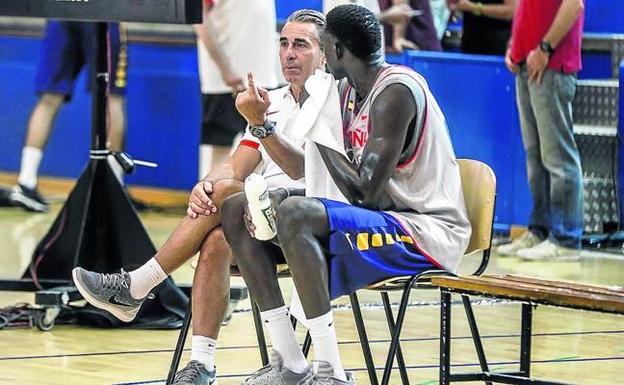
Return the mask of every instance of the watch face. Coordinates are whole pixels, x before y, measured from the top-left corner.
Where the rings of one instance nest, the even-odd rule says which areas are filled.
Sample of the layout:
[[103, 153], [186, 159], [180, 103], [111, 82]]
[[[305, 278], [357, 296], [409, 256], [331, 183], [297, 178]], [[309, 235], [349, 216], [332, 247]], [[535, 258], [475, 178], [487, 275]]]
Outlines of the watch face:
[[255, 137], [259, 138], [263, 138], [267, 136], [267, 134], [266, 129], [262, 126], [254, 126], [250, 128], [250, 133]]

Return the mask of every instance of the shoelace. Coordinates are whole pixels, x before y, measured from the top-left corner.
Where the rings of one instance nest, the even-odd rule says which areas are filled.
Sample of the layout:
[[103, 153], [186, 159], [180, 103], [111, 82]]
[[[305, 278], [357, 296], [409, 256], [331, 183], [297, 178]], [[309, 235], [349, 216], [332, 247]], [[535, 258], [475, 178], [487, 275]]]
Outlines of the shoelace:
[[320, 379], [315, 373], [311, 372], [309, 372], [303, 379], [302, 378], [298, 384], [299, 385], [314, 385], [319, 384]]
[[116, 291], [120, 291], [121, 287], [128, 289], [128, 284], [125, 278], [126, 272], [121, 268], [121, 273], [103, 274], [102, 281], [102, 285], [104, 289], [110, 289]]
[[192, 383], [201, 374], [200, 372], [201, 364], [194, 362], [190, 362], [187, 366], [178, 373], [175, 378], [175, 381], [184, 380], [188, 381]]

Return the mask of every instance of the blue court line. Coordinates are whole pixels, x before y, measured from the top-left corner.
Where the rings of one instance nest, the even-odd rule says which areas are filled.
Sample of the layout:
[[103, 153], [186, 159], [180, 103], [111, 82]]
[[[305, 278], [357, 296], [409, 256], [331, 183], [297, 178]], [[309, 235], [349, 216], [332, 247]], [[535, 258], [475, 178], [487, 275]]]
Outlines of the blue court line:
[[[39, 359], [74, 357], [96, 356], [145, 354], [156, 353], [171, 353], [175, 349], [155, 349], [151, 350], [120, 351], [106, 352], [83, 353], [65, 354], [26, 356], [0, 357], [0, 361]], [[605, 331], [569, 332], [541, 333], [534, 333], [532, 337], [568, 336], [580, 335], [608, 334], [619, 334], [624, 333], [624, 330], [607, 330]], [[409, 338], [401, 339], [401, 343], [417, 342], [438, 341], [440, 337], [431, 337]], [[258, 345], [241, 345], [237, 346], [232, 346], [218, 347], [217, 351], [225, 350], [248, 349], [257, 349]], [[502, 334], [498, 335], [491, 335], [481, 336], [482, 339], [519, 338], [521, 334]], [[378, 340], [369, 340], [369, 344], [384, 343], [389, 343], [390, 339], [382, 339]], [[361, 344], [358, 339], [353, 341], [340, 341], [339, 345]], [[453, 340], [471, 340], [472, 336], [459, 336], [450, 338]], [[191, 351], [188, 348], [183, 351]]]
[[[560, 359], [538, 360], [531, 360], [531, 364], [544, 364], [561, 363], [584, 362], [611, 361], [624, 360], [624, 356], [614, 356], [612, 357], [602, 357], [580, 358], [570, 359], [572, 358]], [[160, 383], [166, 382], [166, 379], [160, 379], [156, 380], [149, 380], [137, 382], [118, 383], [114, 383], [110, 385], [138, 385]], [[406, 370], [423, 369], [438, 369], [439, 365], [435, 364], [433, 365], [406, 365]], [[245, 373], [243, 374], [231, 374], [219, 375], [218, 378], [225, 378], [248, 377], [253, 373]], [[451, 367], [455, 368], [470, 367], [480, 367], [480, 363], [465, 363], [463, 364], [451, 364]], [[488, 365], [518, 365], [520, 361], [501, 361], [499, 362], [489, 362]], [[347, 370], [353, 372], [362, 372], [367, 371], [367, 368], [344, 368]], [[383, 367], [376, 367], [376, 370], [383, 370]], [[393, 367], [393, 369], [398, 369], [398, 367]]]

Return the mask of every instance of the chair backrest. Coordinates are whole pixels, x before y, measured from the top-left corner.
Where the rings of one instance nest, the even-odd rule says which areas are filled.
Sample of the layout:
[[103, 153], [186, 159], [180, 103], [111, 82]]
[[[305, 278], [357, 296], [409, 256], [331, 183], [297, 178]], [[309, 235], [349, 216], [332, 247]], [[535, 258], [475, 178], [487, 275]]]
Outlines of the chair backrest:
[[494, 173], [488, 165], [479, 161], [468, 159], [457, 159], [460, 172], [463, 192], [467, 210], [468, 218], [472, 228], [472, 232], [469, 244], [466, 250], [465, 254], [470, 254], [480, 250], [483, 251], [489, 250], [491, 243], [492, 231], [494, 216], [494, 212], [496, 185], [496, 178]]

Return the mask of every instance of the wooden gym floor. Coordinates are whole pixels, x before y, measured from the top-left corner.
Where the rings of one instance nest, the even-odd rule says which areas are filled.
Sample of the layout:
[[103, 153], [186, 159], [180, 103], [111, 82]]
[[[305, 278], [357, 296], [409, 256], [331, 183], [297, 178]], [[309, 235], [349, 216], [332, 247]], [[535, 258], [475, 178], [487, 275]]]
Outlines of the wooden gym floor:
[[[42, 332], [35, 328], [15, 328], [0, 330], [0, 384], [48, 385], [131, 384], [164, 384], [178, 331], [106, 330], [72, 326], [57, 325], [49, 332]], [[534, 313], [533, 370], [535, 376], [579, 384], [622, 384], [621, 376], [624, 369], [624, 317], [540, 306]], [[0, 208], [0, 279], [17, 279], [30, 261], [32, 251], [58, 213], [68, 184], [45, 180], [42, 184], [43, 192], [55, 201], [49, 214], [31, 214], [15, 208]], [[433, 291], [414, 291], [404, 327], [402, 344], [412, 384], [432, 385], [437, 383], [438, 370], [439, 294]], [[514, 258], [504, 258], [494, 255], [487, 273], [509, 273], [606, 285], [624, 285], [624, 256], [584, 251], [582, 261], [561, 263], [543, 262], [524, 262]], [[517, 368], [519, 340], [520, 305], [495, 301], [479, 301], [474, 307], [484, 340], [486, 352], [494, 371]], [[260, 366], [249, 301], [240, 303], [230, 325], [222, 329], [218, 347], [217, 364], [220, 385], [237, 384]], [[341, 353], [346, 368], [353, 371], [359, 384], [369, 384], [350, 307], [346, 299], [335, 301], [335, 314]], [[362, 292], [360, 296], [376, 362], [381, 372], [389, 342], [389, 337], [378, 293]], [[458, 304], [453, 307], [453, 371], [470, 371], [478, 366], [462, 307]], [[164, 213], [146, 212], [140, 215], [155, 245], [161, 245], [184, 213], [179, 209]], [[0, 292], [0, 308], [22, 302], [34, 303], [33, 293]], [[135, 190], [136, 196], [145, 200], [167, 197], [167, 204], [184, 203], [184, 193], [160, 195]], [[193, 274], [189, 263], [173, 275], [178, 283], [190, 283]], [[290, 293], [292, 282], [284, 279], [281, 283], [286, 294]], [[11, 185], [11, 176], [0, 175], [0, 183]], [[399, 384], [400, 380], [396, 371], [390, 383]], [[191, 352], [187, 349], [183, 358], [183, 365]], [[233, 285], [243, 285], [241, 279], [235, 279]], [[392, 302], [398, 302], [398, 296], [393, 295]]]

